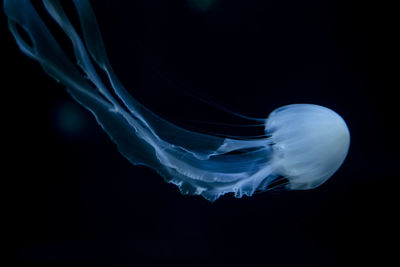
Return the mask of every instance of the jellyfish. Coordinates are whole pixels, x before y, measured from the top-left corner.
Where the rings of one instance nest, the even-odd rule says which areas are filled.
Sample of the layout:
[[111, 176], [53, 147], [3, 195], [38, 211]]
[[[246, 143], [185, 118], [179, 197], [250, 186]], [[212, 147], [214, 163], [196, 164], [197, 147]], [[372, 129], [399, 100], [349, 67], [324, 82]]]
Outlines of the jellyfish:
[[[222, 136], [198, 132], [180, 127], [162, 118], [137, 101], [124, 87], [110, 65], [94, 11], [88, 0], [73, 0], [81, 30], [79, 35], [58, 0], [42, 0], [43, 8], [62, 30], [72, 44], [74, 55], [70, 56], [63, 50], [30, 0], [4, 0], [4, 8], [10, 30], [19, 48], [24, 54], [40, 63], [44, 71], [59, 83], [63, 84], [72, 97], [93, 114], [98, 123], [116, 145], [121, 154], [134, 165], [145, 165], [155, 170], [167, 182], [178, 186], [182, 194], [200, 195], [212, 202], [228, 192], [238, 198], [269, 190], [275, 183], [288, 190], [303, 190], [316, 188], [330, 178], [342, 164], [348, 152], [350, 141], [350, 135], [346, 123], [337, 113], [323, 106], [312, 104], [293, 104], [274, 109], [267, 118], [246, 118], [264, 126], [265, 134], [260, 138], [245, 138]], [[237, 116], [246, 117], [241, 114], [233, 113]], [[28, 38], [22, 35], [23, 30]]]

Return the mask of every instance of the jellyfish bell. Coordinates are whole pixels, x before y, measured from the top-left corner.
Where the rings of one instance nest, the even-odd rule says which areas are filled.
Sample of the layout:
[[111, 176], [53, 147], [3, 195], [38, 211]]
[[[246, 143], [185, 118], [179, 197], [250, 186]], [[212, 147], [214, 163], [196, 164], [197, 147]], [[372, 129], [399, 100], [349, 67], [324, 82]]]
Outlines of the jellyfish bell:
[[294, 104], [281, 107], [273, 111], [266, 120], [265, 130], [273, 144], [273, 156], [271, 160], [271, 165], [283, 176], [289, 181], [287, 188], [291, 190], [298, 190], [311, 189], [320, 185], [330, 178], [342, 164], [348, 152], [350, 141], [350, 135], [346, 124], [342, 117], [332, 110], [322, 106], [309, 104]]

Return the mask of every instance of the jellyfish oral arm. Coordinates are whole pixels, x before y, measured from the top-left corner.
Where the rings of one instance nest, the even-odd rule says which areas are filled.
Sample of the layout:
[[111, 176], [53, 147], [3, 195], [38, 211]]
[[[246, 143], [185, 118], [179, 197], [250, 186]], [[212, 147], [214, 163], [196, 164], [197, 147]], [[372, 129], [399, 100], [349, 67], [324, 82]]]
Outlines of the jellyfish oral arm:
[[[127, 91], [118, 79], [109, 62], [94, 11], [87, 0], [73, 0], [81, 27], [82, 37], [76, 31], [58, 0], [43, 0], [42, 3], [49, 16], [56, 22], [72, 43], [75, 65], [63, 50], [29, 0], [4, 0], [4, 9], [8, 18], [9, 28], [22, 52], [39, 63], [47, 74], [64, 85], [73, 98], [93, 114], [97, 121], [117, 146], [120, 152], [133, 164], [145, 165], [155, 170], [167, 181], [178, 186], [183, 194], [201, 195], [212, 202], [226, 193], [233, 193], [236, 197], [251, 196], [254, 192], [268, 190], [273, 182], [280, 177], [285, 177], [288, 182], [282, 185], [289, 189], [309, 189], [317, 187], [328, 179], [339, 168], [346, 156], [349, 147], [350, 135], [345, 122], [339, 115], [327, 108], [315, 105], [305, 104], [290, 105], [274, 110], [267, 119], [254, 119], [255, 124], [265, 120], [266, 134], [265, 138], [245, 140], [204, 134], [186, 130], [161, 118], [136, 101]], [[26, 42], [19, 33], [21, 29], [27, 33], [31, 42]], [[101, 76], [97, 71], [104, 72]]]

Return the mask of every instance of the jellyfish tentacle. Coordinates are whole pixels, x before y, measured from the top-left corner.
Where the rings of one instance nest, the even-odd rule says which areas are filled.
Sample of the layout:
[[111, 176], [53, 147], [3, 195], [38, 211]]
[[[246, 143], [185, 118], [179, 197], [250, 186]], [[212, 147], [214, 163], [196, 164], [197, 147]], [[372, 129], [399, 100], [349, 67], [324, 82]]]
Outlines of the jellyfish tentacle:
[[[29, 0], [4, 0], [4, 9], [9, 21], [9, 28], [22, 52], [37, 61], [50, 76], [65, 86], [70, 94], [83, 106], [90, 111], [124, 156], [134, 165], [141, 164], [152, 168], [168, 182], [177, 185], [183, 194], [201, 195], [210, 201], [214, 201], [226, 193], [233, 193], [234, 197], [250, 196], [259, 191], [271, 190], [280, 179], [286, 179], [285, 188], [290, 190], [315, 188], [327, 180], [339, 168], [346, 156], [349, 147], [350, 135], [346, 124], [342, 118], [330, 109], [315, 105], [305, 104], [290, 105], [274, 110], [267, 119], [258, 119], [235, 113], [238, 117], [249, 119], [258, 125], [261, 121], [265, 126], [265, 134], [252, 138], [218, 136], [190, 131], [172, 124], [153, 113], [134, 99], [123, 86], [114, 72], [108, 59], [95, 15], [89, 1], [73, 0], [80, 20], [84, 42], [72, 25], [58, 0], [43, 0], [43, 4], [50, 16], [54, 19], [71, 41], [77, 66], [73, 64], [51, 33]], [[32, 44], [28, 44], [18, 32], [17, 25], [27, 32]], [[105, 72], [109, 83], [104, 83], [97, 72], [96, 66]]]

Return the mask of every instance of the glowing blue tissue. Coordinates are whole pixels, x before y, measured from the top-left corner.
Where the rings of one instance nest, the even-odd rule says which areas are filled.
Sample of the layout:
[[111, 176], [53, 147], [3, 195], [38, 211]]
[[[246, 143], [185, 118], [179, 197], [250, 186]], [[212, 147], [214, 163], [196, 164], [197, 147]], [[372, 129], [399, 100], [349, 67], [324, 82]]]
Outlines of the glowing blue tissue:
[[[68, 91], [80, 104], [93, 113], [97, 121], [118, 147], [119, 151], [134, 165], [141, 164], [154, 169], [168, 182], [177, 185], [184, 194], [201, 195], [212, 202], [225, 193], [233, 193], [236, 197], [251, 196], [254, 192], [267, 190], [283, 176], [287, 182], [282, 185], [288, 190], [311, 189], [323, 184], [341, 165], [347, 154], [350, 141], [349, 131], [343, 119], [332, 110], [318, 105], [304, 104], [289, 105], [274, 110], [267, 119], [253, 119], [257, 123], [261, 122], [265, 124], [265, 137], [261, 139], [249, 139], [221, 137], [194, 132], [178, 127], [159, 117], [135, 100], [124, 88], [115, 74], [109, 63], [94, 12], [88, 0], [73, 0], [80, 21], [83, 39], [79, 36], [66, 15], [59, 1], [43, 0], [43, 4], [48, 13], [69, 38], [73, 46], [76, 65], [67, 57], [29, 0], [4, 0], [4, 9], [8, 18], [9, 28], [22, 52], [39, 62], [45, 71], [53, 78], [64, 85]], [[22, 28], [28, 35], [32, 44], [27, 43], [20, 34]], [[97, 72], [103, 71], [108, 80], [106, 84]]]

